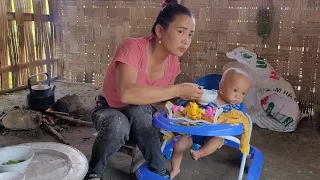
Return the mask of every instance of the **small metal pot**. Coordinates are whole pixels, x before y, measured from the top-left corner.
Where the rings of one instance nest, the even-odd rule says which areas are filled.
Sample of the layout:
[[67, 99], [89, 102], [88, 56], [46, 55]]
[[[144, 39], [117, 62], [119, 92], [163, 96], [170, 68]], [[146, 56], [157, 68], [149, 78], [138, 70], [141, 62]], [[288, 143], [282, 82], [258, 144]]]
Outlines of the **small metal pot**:
[[[55, 103], [55, 94], [54, 96], [55, 87], [54, 85], [53, 88], [51, 88], [50, 83], [50, 81], [48, 73], [38, 73], [40, 74], [36, 74], [29, 77], [28, 81], [28, 85], [30, 92], [27, 96], [27, 104], [30, 109], [40, 111], [44, 111], [52, 107]], [[47, 78], [47, 84], [42, 84], [40, 83], [36, 85], [31, 86], [31, 81], [30, 83], [31, 78], [35, 77], [41, 74], [46, 74]]]

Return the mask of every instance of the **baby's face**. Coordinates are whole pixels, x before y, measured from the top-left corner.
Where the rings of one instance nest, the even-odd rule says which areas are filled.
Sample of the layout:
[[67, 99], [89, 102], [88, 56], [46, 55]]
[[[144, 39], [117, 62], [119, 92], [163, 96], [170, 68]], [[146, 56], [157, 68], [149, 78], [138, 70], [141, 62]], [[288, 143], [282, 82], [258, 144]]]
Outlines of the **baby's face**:
[[238, 104], [242, 102], [243, 102], [244, 98], [248, 91], [250, 87], [250, 80], [246, 77], [242, 75], [236, 75], [238, 76], [231, 77], [225, 80], [222, 85], [221, 89], [222, 93], [220, 94], [224, 97], [222, 97], [227, 103], [232, 104]]

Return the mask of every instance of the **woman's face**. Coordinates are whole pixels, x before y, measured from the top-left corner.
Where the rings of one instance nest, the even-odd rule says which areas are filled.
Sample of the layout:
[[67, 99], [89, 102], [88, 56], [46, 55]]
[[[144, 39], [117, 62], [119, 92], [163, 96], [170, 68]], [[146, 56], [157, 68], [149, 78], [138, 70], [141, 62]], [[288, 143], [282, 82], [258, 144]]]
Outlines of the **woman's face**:
[[189, 46], [190, 46], [195, 29], [195, 22], [194, 18], [187, 15], [177, 15], [174, 21], [170, 23], [167, 29], [158, 31], [158, 38], [160, 38], [161, 42], [166, 50], [171, 54], [180, 57], [185, 53]]

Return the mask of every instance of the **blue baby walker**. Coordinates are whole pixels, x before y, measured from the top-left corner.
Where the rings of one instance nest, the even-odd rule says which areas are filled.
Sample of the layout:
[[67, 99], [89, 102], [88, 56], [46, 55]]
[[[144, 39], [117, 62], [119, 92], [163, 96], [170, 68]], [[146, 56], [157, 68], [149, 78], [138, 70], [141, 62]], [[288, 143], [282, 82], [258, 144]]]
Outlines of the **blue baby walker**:
[[[201, 126], [187, 126], [175, 125], [172, 119], [167, 118], [167, 115], [165, 111], [161, 111], [159, 115], [154, 116], [153, 121], [155, 126], [161, 129], [161, 131], [164, 135], [164, 141], [161, 150], [163, 155], [170, 159], [173, 147], [175, 143], [179, 136], [172, 138], [168, 138], [173, 132], [192, 135], [194, 139], [195, 138], [201, 136], [216, 136], [225, 139], [223, 144], [239, 149], [240, 141], [236, 136], [243, 133], [243, 125], [241, 124], [233, 126], [226, 124], [204, 124]], [[249, 156], [252, 160], [247, 174], [247, 180], [258, 180], [260, 175], [261, 170], [264, 158], [261, 152], [256, 148], [250, 145]], [[202, 86], [206, 89], [219, 89], [219, 83], [222, 76], [217, 74], [211, 74], [204, 76], [197, 80], [195, 84]], [[152, 172], [148, 169], [146, 164], [142, 164], [137, 170], [136, 173], [137, 179], [142, 180], [167, 180], [167, 179]], [[241, 154], [241, 162], [238, 180], [242, 180], [245, 166], [247, 158], [247, 154], [243, 154], [239, 151]], [[252, 121], [249, 115], [247, 114], [250, 123], [250, 127], [249, 142], [251, 138], [252, 126]], [[202, 144], [194, 144], [193, 149], [198, 149]]]

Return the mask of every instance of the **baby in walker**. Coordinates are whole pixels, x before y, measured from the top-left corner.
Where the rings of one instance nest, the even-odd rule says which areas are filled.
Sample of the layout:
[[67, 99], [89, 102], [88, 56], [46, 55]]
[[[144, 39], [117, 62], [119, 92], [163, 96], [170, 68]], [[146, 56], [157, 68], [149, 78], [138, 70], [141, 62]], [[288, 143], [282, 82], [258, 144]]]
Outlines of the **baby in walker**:
[[[235, 109], [240, 111], [245, 112], [243, 105], [241, 103], [243, 102], [244, 98], [250, 87], [250, 80], [248, 74], [240, 69], [234, 68], [229, 68], [223, 73], [222, 78], [219, 85], [219, 89], [217, 92], [217, 97], [215, 101], [209, 104], [209, 105], [222, 108], [224, 112]], [[171, 164], [172, 168], [170, 176], [172, 180], [180, 171], [180, 167], [184, 152], [190, 149], [191, 156], [195, 160], [209, 155], [213, 153], [224, 144], [224, 139], [217, 137], [197, 137], [197, 140], [187, 135], [183, 135], [177, 141], [174, 147], [173, 152]], [[198, 150], [191, 150], [193, 143], [200, 143], [204, 145]], [[193, 142], [195, 141], [199, 141], [199, 138], [205, 142]]]

